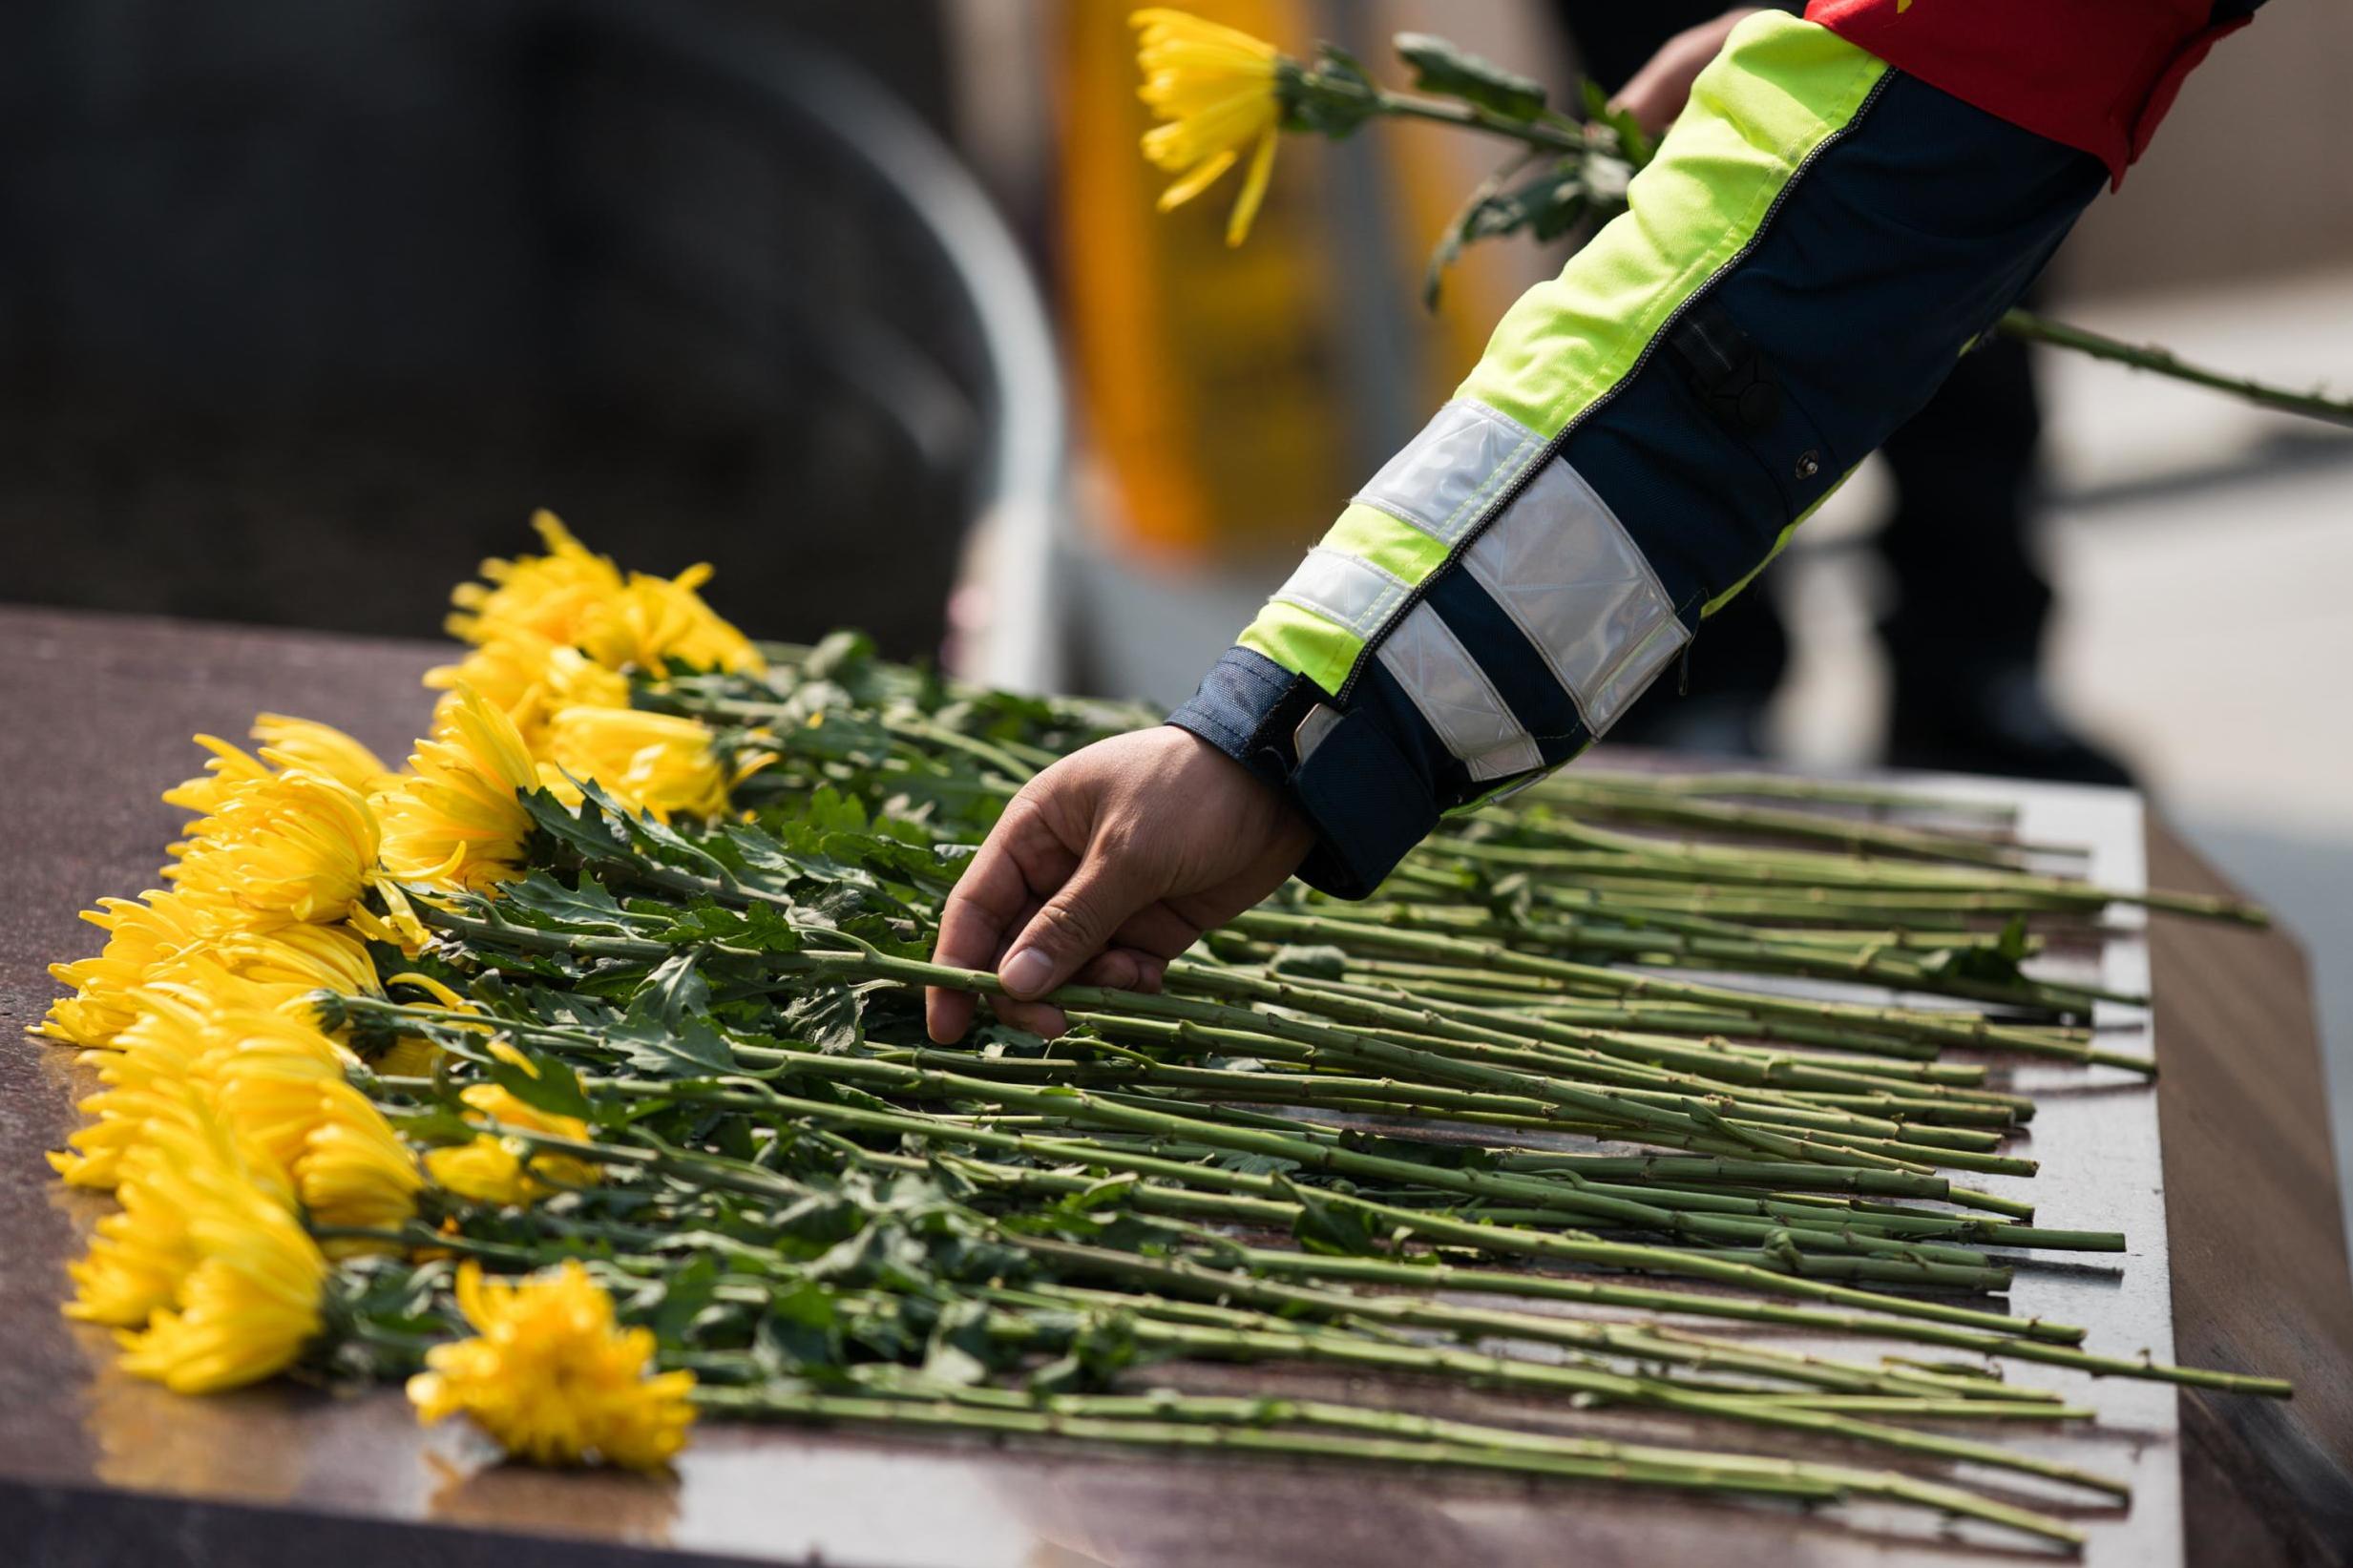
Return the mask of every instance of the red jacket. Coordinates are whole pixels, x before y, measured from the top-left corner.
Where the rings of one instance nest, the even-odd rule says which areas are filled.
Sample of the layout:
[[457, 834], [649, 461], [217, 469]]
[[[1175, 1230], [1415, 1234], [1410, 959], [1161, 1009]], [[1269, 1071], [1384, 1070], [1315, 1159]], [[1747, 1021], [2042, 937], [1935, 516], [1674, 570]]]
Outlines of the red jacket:
[[2218, 38], [2245, 25], [2258, 0], [1811, 0], [1805, 15], [1915, 77], [2033, 133], [2101, 158], [2116, 184], [2144, 149], [2188, 74]]

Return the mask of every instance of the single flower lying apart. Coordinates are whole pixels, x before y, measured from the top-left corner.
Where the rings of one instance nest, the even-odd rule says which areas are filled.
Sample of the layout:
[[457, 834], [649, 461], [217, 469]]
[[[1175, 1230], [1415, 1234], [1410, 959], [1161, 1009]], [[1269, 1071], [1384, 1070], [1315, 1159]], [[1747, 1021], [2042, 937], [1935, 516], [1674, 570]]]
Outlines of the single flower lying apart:
[[455, 1288], [458, 1307], [478, 1336], [430, 1349], [425, 1371], [409, 1380], [408, 1394], [427, 1425], [457, 1413], [468, 1415], [514, 1456], [540, 1464], [605, 1463], [644, 1470], [662, 1466], [683, 1448], [695, 1411], [687, 1397], [696, 1380], [684, 1370], [648, 1375], [656, 1340], [646, 1328], [618, 1327], [611, 1299], [575, 1260], [515, 1285], [485, 1279], [474, 1263], [462, 1265]]

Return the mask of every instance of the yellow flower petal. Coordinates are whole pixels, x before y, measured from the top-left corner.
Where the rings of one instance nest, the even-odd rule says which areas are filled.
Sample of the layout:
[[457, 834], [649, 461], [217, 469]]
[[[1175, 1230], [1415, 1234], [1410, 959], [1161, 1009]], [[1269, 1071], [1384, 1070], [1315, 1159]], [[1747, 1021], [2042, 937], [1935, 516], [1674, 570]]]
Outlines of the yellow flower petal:
[[646, 1329], [620, 1328], [609, 1297], [576, 1260], [517, 1284], [486, 1280], [475, 1263], [461, 1265], [456, 1287], [457, 1305], [476, 1336], [428, 1350], [426, 1371], [410, 1379], [407, 1391], [423, 1424], [465, 1414], [516, 1457], [541, 1464], [604, 1463], [642, 1469], [659, 1468], [683, 1448], [694, 1416], [689, 1371], [651, 1372], [655, 1342]]

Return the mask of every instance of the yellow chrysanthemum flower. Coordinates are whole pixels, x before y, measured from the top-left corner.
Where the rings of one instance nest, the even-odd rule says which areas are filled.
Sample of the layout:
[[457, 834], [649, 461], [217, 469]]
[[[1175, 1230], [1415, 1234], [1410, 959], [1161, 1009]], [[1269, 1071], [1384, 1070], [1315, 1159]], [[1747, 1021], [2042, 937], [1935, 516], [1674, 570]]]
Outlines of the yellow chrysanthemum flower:
[[156, 990], [193, 992], [221, 1004], [263, 1009], [296, 1008], [312, 992], [324, 989], [348, 994], [380, 994], [382, 987], [366, 945], [357, 933], [343, 926], [297, 923], [252, 930], [220, 929], [225, 916], [220, 901], [176, 892], [150, 892], [137, 901], [108, 899], [84, 917], [109, 930], [111, 939], [98, 956], [50, 967], [53, 976], [74, 989], [75, 994], [53, 1002], [40, 1033], [83, 1047], [107, 1048], [145, 1011]]
[[122, 1178], [116, 1189], [119, 1209], [99, 1219], [87, 1254], [67, 1266], [76, 1292], [62, 1309], [69, 1318], [126, 1328], [139, 1328], [157, 1311], [173, 1307], [181, 1285], [201, 1259], [203, 1248], [194, 1231], [194, 1219], [205, 1206], [242, 1203], [243, 1195], [256, 1195], [291, 1215], [292, 1191], [262, 1153], [240, 1139], [231, 1126], [202, 1104], [196, 1092], [183, 1085], [172, 1091], [181, 1101], [173, 1115], [153, 1117], [137, 1145], [124, 1154]]
[[[384, 1118], [345, 1076], [357, 1059], [313, 1028], [277, 1014], [240, 1014], [223, 1017], [217, 1026], [219, 1042], [198, 1064], [195, 1077], [207, 1089], [216, 1111], [284, 1170], [306, 1216], [321, 1226], [394, 1230], [411, 1219], [424, 1180], [416, 1160]], [[385, 1244], [345, 1240], [327, 1247], [332, 1256], [377, 1248]]]
[[[412, 1216], [423, 1179], [416, 1160], [374, 1106], [346, 1077], [358, 1058], [309, 1023], [284, 1014], [213, 1007], [194, 994], [162, 993], [151, 998], [151, 1009], [121, 1035], [119, 1051], [100, 1069], [106, 1088], [81, 1104], [95, 1119], [71, 1137], [69, 1152], [49, 1157], [67, 1183], [102, 1189], [121, 1185], [160, 1128], [192, 1126], [200, 1113], [227, 1129], [253, 1163], [296, 1197], [314, 1223], [328, 1226], [396, 1229]], [[375, 1244], [355, 1241], [329, 1248], [339, 1254], [367, 1249]]]
[[348, 926], [300, 923], [264, 930], [223, 932], [190, 945], [150, 968], [146, 978], [149, 991], [174, 990], [200, 996], [217, 1005], [261, 1011], [305, 1012], [305, 999], [320, 990], [358, 995], [381, 994], [383, 987], [366, 945]]
[[[534, 1157], [527, 1141], [487, 1132], [463, 1144], [431, 1149], [425, 1155], [425, 1165], [436, 1186], [474, 1201], [509, 1205], [529, 1205], [560, 1187], [594, 1184], [601, 1174], [596, 1164], [571, 1156], [542, 1152]], [[578, 1140], [588, 1139], [588, 1124], [577, 1118], [539, 1111], [497, 1084], [473, 1084], [461, 1092], [462, 1102], [488, 1119], [515, 1130]]]
[[710, 609], [697, 590], [713, 573], [707, 564], [696, 564], [672, 580], [633, 573], [622, 593], [594, 608], [578, 632], [577, 645], [606, 669], [660, 673], [671, 659], [698, 669], [754, 674], [766, 668], [764, 659], [739, 629]]
[[239, 787], [270, 777], [271, 770], [263, 761], [234, 743], [201, 732], [194, 737], [195, 743], [212, 754], [205, 763], [203, 772], [162, 793], [162, 802], [196, 813], [200, 819], [212, 816]]
[[432, 1041], [420, 1036], [403, 1036], [386, 1050], [372, 1062], [375, 1071], [388, 1077], [429, 1077], [434, 1073], [445, 1054], [444, 1049]]
[[574, 646], [556, 643], [525, 628], [502, 625], [456, 664], [437, 667], [426, 674], [427, 686], [447, 691], [461, 685], [472, 687], [509, 713], [536, 756], [547, 713], [569, 706], [626, 708], [629, 704], [628, 678], [595, 661]]
[[70, 1185], [107, 1190], [119, 1185], [129, 1155], [149, 1140], [153, 1126], [164, 1122], [185, 1123], [191, 1116], [193, 1072], [210, 1045], [203, 1011], [183, 997], [163, 990], [143, 995], [143, 1010], [116, 1036], [115, 1049], [98, 1069], [103, 1089], [82, 1100], [77, 1108], [94, 1119], [70, 1137], [68, 1150], [47, 1156], [52, 1168]]
[[[541, 511], [533, 519], [549, 554], [483, 562], [482, 574], [490, 582], [463, 584], [452, 594], [457, 609], [446, 622], [452, 634], [493, 653], [440, 678], [479, 681], [487, 696], [512, 710], [531, 685], [542, 683], [546, 648], [577, 648], [608, 672], [659, 672], [669, 659], [702, 669], [742, 673], [765, 669], [765, 660], [738, 629], [711, 610], [697, 592], [712, 572], [701, 563], [668, 580], [637, 573], [624, 576], [609, 558], [590, 552], [550, 513]], [[608, 700], [609, 689], [570, 695], [555, 692], [551, 703]]]
[[106, 898], [81, 917], [109, 933], [103, 951], [91, 958], [50, 966], [50, 974], [75, 993], [53, 1003], [39, 1032], [53, 1038], [83, 1047], [108, 1047], [141, 1011], [134, 995], [158, 967], [203, 938], [206, 922], [200, 910], [178, 892], [150, 890], [136, 900]]
[[364, 794], [373, 792], [389, 779], [391, 772], [370, 748], [345, 732], [322, 722], [265, 712], [257, 717], [250, 734], [262, 745], [261, 758], [282, 771], [300, 769], [326, 775]]
[[546, 555], [484, 560], [479, 571], [489, 583], [461, 583], [451, 596], [457, 608], [447, 618], [446, 627], [452, 635], [469, 642], [481, 642], [504, 628], [520, 628], [555, 644], [573, 645], [589, 609], [621, 593], [625, 580], [611, 559], [587, 550], [550, 511], [536, 512], [531, 522], [546, 548]]
[[209, 817], [242, 785], [267, 777], [273, 772], [300, 770], [330, 777], [365, 796], [386, 785], [391, 775], [371, 750], [346, 733], [323, 723], [266, 712], [257, 717], [249, 734], [262, 744], [258, 757], [220, 738], [199, 734], [195, 742], [213, 753], [203, 773], [164, 793], [163, 801]]
[[599, 1462], [640, 1469], [660, 1468], [683, 1449], [695, 1412], [688, 1397], [696, 1380], [685, 1370], [650, 1374], [656, 1341], [645, 1328], [618, 1327], [611, 1299], [575, 1260], [557, 1270], [513, 1285], [484, 1279], [476, 1264], [461, 1265], [456, 1288], [458, 1306], [477, 1336], [428, 1350], [427, 1370], [410, 1379], [407, 1391], [425, 1425], [460, 1413], [469, 1416], [513, 1455], [540, 1465]]
[[184, 1393], [214, 1391], [261, 1380], [289, 1366], [321, 1327], [320, 1299], [329, 1265], [292, 1212], [284, 1190], [247, 1160], [229, 1132], [201, 1115], [194, 1126], [159, 1128], [122, 1187], [121, 1239], [135, 1243], [148, 1229], [183, 1263], [165, 1298], [155, 1303], [141, 1328], [118, 1333], [124, 1369]]
[[[414, 1154], [374, 1106], [346, 1081], [323, 1093], [296, 1171], [299, 1195], [305, 1212], [317, 1225], [396, 1231], [412, 1220], [424, 1180]], [[397, 1248], [396, 1244], [344, 1238], [324, 1244], [329, 1257]]]
[[516, 793], [537, 785], [537, 770], [518, 730], [504, 711], [470, 688], [460, 686], [437, 713], [432, 737], [420, 742], [410, 763], [414, 776], [376, 799], [383, 826], [382, 864], [395, 879], [445, 889], [485, 889], [518, 874], [531, 821]]
[[173, 875], [178, 889], [220, 929], [262, 929], [295, 921], [341, 921], [364, 892], [376, 867], [379, 845], [378, 823], [365, 797], [348, 785], [325, 775], [297, 770], [244, 782], [232, 788], [215, 812], [199, 824]]
[[1145, 78], [1140, 94], [1162, 122], [1144, 135], [1142, 149], [1152, 165], [1179, 177], [1159, 198], [1159, 209], [1166, 212], [1203, 193], [1239, 160], [1243, 148], [1250, 148], [1250, 162], [1226, 232], [1228, 245], [1242, 244], [1268, 190], [1283, 116], [1277, 83], [1282, 57], [1272, 46], [1241, 31], [1181, 11], [1154, 7], [1132, 13], [1131, 22], [1139, 31], [1138, 62]]
[[664, 823], [678, 813], [713, 818], [726, 811], [728, 778], [712, 749], [710, 729], [693, 719], [626, 708], [568, 708], [556, 713], [548, 722], [542, 781], [560, 798], [577, 805], [581, 795], [572, 780], [594, 781], [626, 809], [648, 813]]

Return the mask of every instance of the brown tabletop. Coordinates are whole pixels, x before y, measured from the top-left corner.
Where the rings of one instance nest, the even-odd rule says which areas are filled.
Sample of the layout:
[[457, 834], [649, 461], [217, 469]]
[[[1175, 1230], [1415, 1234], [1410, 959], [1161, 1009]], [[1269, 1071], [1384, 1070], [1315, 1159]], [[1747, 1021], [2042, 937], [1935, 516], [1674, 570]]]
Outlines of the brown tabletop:
[[[1618, 1495], [1272, 1466], [1167, 1462], [740, 1429], [707, 1430], [682, 1482], [487, 1468], [463, 1434], [420, 1435], [390, 1390], [344, 1399], [283, 1386], [207, 1400], [174, 1399], [112, 1369], [102, 1336], [60, 1319], [61, 1267], [97, 1206], [52, 1182], [40, 1157], [70, 1131], [78, 1078], [64, 1053], [30, 1045], [0, 1047], [0, 1562], [304, 1564], [680, 1562], [719, 1559], [670, 1543], [761, 1539], [768, 1556], [799, 1556], [845, 1518], [877, 1567], [935, 1561], [1345, 1563], [1497, 1560], [1813, 1562], [1832, 1537], [1791, 1516]], [[2292, 1404], [2185, 1394], [2179, 1404], [2188, 1560], [2228, 1565], [2353, 1561], [2353, 1312], [2307, 978], [2292, 939], [2159, 919], [2153, 929], [2164, 1190], [2177, 1360], [2291, 1376], [2300, 1388]], [[160, 784], [193, 767], [192, 731], [238, 735], [261, 708], [328, 720], [398, 757], [427, 712], [416, 678], [440, 647], [0, 608], [0, 1030], [33, 1023], [53, 993], [44, 964], [92, 950], [96, 936], [73, 917], [96, 895], [144, 888], [178, 817], [155, 799]], [[2159, 825], [2147, 836], [2152, 882], [2216, 889], [2223, 885]], [[1861, 1543], [1864, 1557], [1948, 1558], [1937, 1542], [1909, 1537]], [[1851, 1532], [1834, 1555], [1857, 1558]]]

